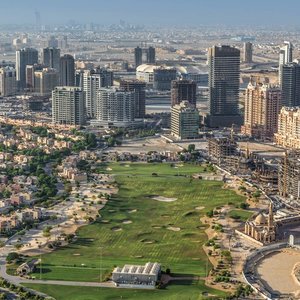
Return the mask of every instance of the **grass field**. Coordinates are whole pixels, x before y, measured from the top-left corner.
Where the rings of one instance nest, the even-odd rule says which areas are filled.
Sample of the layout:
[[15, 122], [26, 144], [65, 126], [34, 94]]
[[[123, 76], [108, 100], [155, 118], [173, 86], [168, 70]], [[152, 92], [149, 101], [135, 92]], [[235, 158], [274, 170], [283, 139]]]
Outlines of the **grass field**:
[[[109, 275], [115, 265], [121, 266], [127, 263], [131, 264], [142, 264], [148, 261], [161, 263], [164, 269], [169, 267], [173, 273], [185, 275], [192, 274], [202, 276], [206, 275], [207, 258], [202, 248], [203, 243], [207, 240], [204, 230], [206, 226], [200, 223], [199, 218], [208, 211], [215, 207], [231, 202], [236, 205], [245, 199], [229, 190], [222, 189], [222, 182], [197, 180], [191, 179], [189, 175], [203, 171], [202, 167], [191, 165], [186, 165], [176, 168], [172, 167], [168, 164], [122, 164], [116, 163], [109, 165], [109, 173], [116, 174], [116, 178], [119, 188], [119, 193], [112, 198], [101, 212], [101, 219], [96, 223], [81, 228], [78, 232], [78, 238], [76, 242], [42, 257], [42, 279], [74, 280], [79, 281], [99, 281]], [[178, 199], [173, 202], [162, 202], [154, 200], [156, 196]], [[170, 298], [161, 299], [177, 299], [177, 286], [173, 286], [169, 288], [175, 292], [168, 294]], [[198, 297], [202, 285], [192, 285], [198, 292]], [[107, 296], [100, 299], [116, 299], [108, 297], [115, 292], [107, 292]], [[94, 299], [92, 298], [81, 298], [78, 294], [75, 299]], [[38, 269], [35, 277], [40, 277]], [[50, 290], [54, 287], [42, 287]], [[71, 288], [62, 287], [71, 292]], [[66, 297], [57, 299], [71, 299]]]
[[[166, 289], [146, 291], [140, 290], [113, 289], [97, 288], [73, 287], [26, 284], [27, 287], [40, 291], [55, 298], [57, 300], [110, 300], [125, 299], [136, 300], [156, 300], [160, 299], [165, 300], [176, 300], [180, 299], [189, 300], [216, 299], [223, 299], [221, 298], [227, 295], [223, 292], [214, 290], [206, 287], [203, 281], [195, 282], [183, 282], [185, 281], [174, 284], [170, 284]], [[215, 295], [215, 297], [210, 297], [207, 295]]]
[[236, 210], [231, 210], [228, 214], [228, 216], [232, 218], [240, 221], [244, 221], [244, 222], [248, 220], [253, 214], [253, 212], [251, 211], [235, 209]]

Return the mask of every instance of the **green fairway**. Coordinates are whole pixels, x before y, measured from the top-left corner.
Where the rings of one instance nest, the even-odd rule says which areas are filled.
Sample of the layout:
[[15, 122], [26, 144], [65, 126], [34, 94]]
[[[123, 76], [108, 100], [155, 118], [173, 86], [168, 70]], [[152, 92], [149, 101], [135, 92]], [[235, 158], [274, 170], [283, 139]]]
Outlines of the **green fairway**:
[[[223, 292], [214, 290], [205, 286], [203, 281], [197, 282], [178, 282], [178, 283], [169, 285], [166, 289], [146, 291], [142, 290], [111, 289], [103, 288], [70, 287], [62, 286], [56, 286], [32, 284], [26, 284], [27, 287], [40, 291], [48, 295], [53, 297], [57, 300], [113, 300], [122, 299], [145, 300], [155, 300], [159, 299], [166, 300], [177, 300], [181, 299], [188, 300], [215, 299], [223, 299], [221, 298], [227, 295]], [[215, 297], [210, 297], [206, 295], [215, 295]]]
[[[229, 203], [238, 204], [245, 199], [232, 191], [223, 189], [223, 182], [207, 181], [190, 178], [191, 174], [202, 172], [203, 168], [192, 165], [186, 165], [176, 168], [168, 164], [122, 164], [116, 163], [103, 167], [108, 172], [115, 174], [119, 190], [118, 194], [112, 197], [101, 212], [101, 218], [98, 222], [81, 228], [78, 232], [78, 239], [73, 243], [42, 257], [42, 279], [74, 280], [79, 281], [98, 281], [107, 277], [115, 266], [121, 266], [125, 264], [143, 264], [148, 261], [161, 263], [164, 270], [169, 267], [174, 274], [203, 276], [207, 275], [207, 258], [201, 246], [208, 239], [204, 231], [206, 227], [199, 220], [206, 212], [218, 206]], [[171, 202], [161, 202], [152, 198], [166, 197], [162, 199]], [[116, 299], [109, 298], [110, 292], [102, 299]], [[37, 269], [36, 278], [40, 277], [39, 269]], [[170, 298], [162, 299], [178, 299], [170, 294]], [[71, 298], [75, 299], [93, 299], [91, 298]]]

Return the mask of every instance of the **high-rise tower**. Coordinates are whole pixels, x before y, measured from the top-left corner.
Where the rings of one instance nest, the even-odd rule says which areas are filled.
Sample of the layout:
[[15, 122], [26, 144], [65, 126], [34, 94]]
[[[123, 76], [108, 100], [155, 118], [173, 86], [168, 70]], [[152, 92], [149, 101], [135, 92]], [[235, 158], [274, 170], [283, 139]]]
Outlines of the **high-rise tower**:
[[191, 104], [195, 106], [196, 106], [196, 100], [197, 86], [196, 82], [189, 80], [173, 80], [171, 86], [171, 105], [173, 106], [179, 104], [183, 101], [187, 101]]
[[56, 87], [52, 92], [52, 122], [56, 124], [77, 125], [85, 125], [85, 112], [84, 93], [81, 88], [77, 87], [70, 87], [64, 86], [62, 87]]
[[33, 65], [37, 63], [38, 63], [38, 52], [36, 49], [30, 48], [23, 48], [25, 49], [17, 50], [16, 53], [16, 78], [19, 91], [20, 90], [22, 90], [26, 88], [26, 66], [29, 65]]
[[210, 48], [208, 54], [209, 76], [209, 108], [208, 125], [211, 127], [228, 127], [233, 125], [231, 124], [241, 124], [241, 118], [239, 112], [239, 96], [240, 74], [240, 50], [229, 46], [215, 46]]
[[60, 58], [60, 85], [63, 86], [75, 86], [75, 63], [74, 58], [72, 55], [68, 55], [68, 54]]

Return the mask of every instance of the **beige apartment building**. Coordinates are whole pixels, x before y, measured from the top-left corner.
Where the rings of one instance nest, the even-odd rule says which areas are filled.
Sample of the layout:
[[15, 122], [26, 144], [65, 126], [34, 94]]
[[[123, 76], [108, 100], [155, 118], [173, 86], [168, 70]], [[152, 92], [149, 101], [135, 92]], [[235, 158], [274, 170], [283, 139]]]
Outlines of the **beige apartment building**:
[[289, 148], [296, 149], [300, 149], [300, 107], [283, 107], [280, 112], [278, 119], [278, 131], [275, 135], [275, 141], [278, 145]]
[[276, 133], [278, 125], [277, 126], [279, 112], [281, 103], [281, 91], [279, 87], [266, 84], [258, 83], [254, 82], [250, 82], [246, 91], [245, 98], [245, 113], [244, 124], [241, 129], [242, 133], [251, 137], [262, 139], [273, 139], [274, 133]]

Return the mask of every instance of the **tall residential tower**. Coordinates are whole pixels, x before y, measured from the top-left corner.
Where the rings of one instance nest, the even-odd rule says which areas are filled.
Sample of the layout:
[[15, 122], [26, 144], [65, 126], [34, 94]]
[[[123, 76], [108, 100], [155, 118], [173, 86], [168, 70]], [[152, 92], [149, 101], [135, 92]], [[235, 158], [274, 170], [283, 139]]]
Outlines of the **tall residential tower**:
[[65, 86], [63, 87], [56, 87], [52, 92], [52, 122], [56, 124], [77, 125], [84, 125], [86, 120], [85, 117], [86, 113], [85, 112], [84, 93], [81, 88], [75, 87], [69, 87]]

